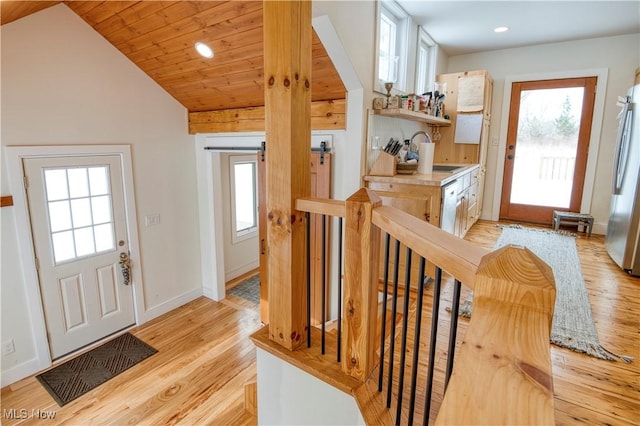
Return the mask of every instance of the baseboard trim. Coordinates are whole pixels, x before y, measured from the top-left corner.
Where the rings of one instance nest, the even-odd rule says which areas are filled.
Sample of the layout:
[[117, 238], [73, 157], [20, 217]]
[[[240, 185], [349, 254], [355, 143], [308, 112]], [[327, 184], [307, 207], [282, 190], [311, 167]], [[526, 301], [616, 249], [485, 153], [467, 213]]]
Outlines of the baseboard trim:
[[203, 289], [200, 287], [178, 296], [163, 303], [147, 310], [142, 314], [138, 325], [141, 325], [151, 320], [198, 298], [203, 295]]
[[50, 363], [43, 363], [37, 358], [33, 358], [25, 362], [16, 365], [6, 370], [2, 371], [0, 379], [0, 387], [4, 387], [14, 383], [25, 378], [33, 375], [50, 366]]
[[225, 271], [225, 282], [228, 282], [234, 279], [255, 269], [259, 268], [259, 261], [254, 261], [256, 262], [251, 262], [235, 269], [231, 271]]
[[203, 290], [203, 296], [215, 301], [220, 301], [214, 297], [214, 294], [211, 288], [207, 287], [203, 287], [202, 292]]

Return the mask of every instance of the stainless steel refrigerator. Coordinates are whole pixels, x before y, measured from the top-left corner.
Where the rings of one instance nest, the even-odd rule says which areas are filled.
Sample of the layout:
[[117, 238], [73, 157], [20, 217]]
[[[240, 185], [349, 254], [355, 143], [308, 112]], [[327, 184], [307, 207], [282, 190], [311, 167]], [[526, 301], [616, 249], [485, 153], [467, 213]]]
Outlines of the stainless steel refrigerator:
[[635, 276], [640, 276], [640, 84], [636, 84], [628, 91], [627, 95], [620, 98], [618, 103], [622, 108], [619, 119], [613, 168], [611, 210], [605, 240], [605, 244], [610, 257], [624, 270]]

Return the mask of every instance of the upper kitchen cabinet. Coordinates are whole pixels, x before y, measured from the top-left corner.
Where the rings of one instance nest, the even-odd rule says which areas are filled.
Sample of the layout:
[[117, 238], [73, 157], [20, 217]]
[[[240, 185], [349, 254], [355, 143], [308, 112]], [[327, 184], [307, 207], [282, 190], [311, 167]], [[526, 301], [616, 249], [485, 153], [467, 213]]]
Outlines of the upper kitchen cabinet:
[[493, 84], [493, 81], [486, 70], [471, 71], [439, 75], [436, 80], [440, 83], [446, 83], [445, 109], [444, 113], [450, 117], [451, 126], [440, 129], [441, 136], [436, 149], [434, 163], [458, 163], [480, 164], [482, 170], [486, 163], [486, 153], [488, 142]]

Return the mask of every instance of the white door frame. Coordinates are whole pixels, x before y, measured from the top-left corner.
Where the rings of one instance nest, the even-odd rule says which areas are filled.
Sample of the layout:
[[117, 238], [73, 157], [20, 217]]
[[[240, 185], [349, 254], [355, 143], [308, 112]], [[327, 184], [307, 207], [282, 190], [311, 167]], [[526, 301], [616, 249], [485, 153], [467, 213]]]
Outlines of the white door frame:
[[[129, 240], [130, 257], [133, 265], [141, 265], [134, 191], [130, 145], [78, 145], [76, 146], [6, 146], [6, 150], [9, 185], [14, 199], [15, 219], [19, 255], [23, 263], [23, 275], [36, 354], [36, 358], [31, 365], [34, 371], [29, 374], [51, 366], [52, 362], [48, 344], [44, 312], [42, 304], [31, 229], [26, 193], [23, 180], [24, 173], [22, 160], [28, 158], [47, 157], [114, 155], [120, 157], [121, 161], [123, 178], [127, 232]], [[140, 267], [132, 267], [132, 281], [134, 296], [134, 310], [136, 325], [140, 320], [140, 313], [144, 312], [144, 301], [142, 276]]]

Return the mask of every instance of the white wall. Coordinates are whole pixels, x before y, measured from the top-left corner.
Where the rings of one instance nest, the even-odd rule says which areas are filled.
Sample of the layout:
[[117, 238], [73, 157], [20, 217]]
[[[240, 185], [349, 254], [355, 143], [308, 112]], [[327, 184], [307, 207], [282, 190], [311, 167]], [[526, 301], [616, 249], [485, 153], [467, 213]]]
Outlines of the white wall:
[[[141, 259], [142, 283], [135, 283], [138, 291], [144, 291], [144, 312], [139, 312], [141, 322], [150, 319], [202, 294], [200, 268], [197, 190], [195, 169], [194, 138], [187, 133], [187, 110], [168, 94], [62, 3], [2, 27], [2, 89], [1, 94], [2, 146], [19, 145], [131, 144]], [[16, 258], [17, 240], [14, 215], [17, 208], [3, 208], [0, 216], [2, 233], [1, 340], [15, 339], [16, 354], [2, 358], [3, 386], [7, 371], [29, 364], [34, 358], [34, 340], [25, 289], [24, 270], [30, 263]], [[2, 196], [23, 190], [9, 187], [6, 163], [2, 165]], [[160, 214], [160, 225], [148, 228], [144, 226], [144, 215]]]
[[594, 232], [604, 233], [609, 213], [610, 196], [609, 192], [613, 157], [614, 144], [617, 122], [616, 118], [620, 109], [616, 105], [617, 97], [624, 94], [633, 83], [635, 69], [640, 65], [640, 34], [541, 45], [515, 49], [509, 49], [450, 57], [448, 72], [457, 72], [480, 69], [487, 69], [494, 80], [494, 86], [490, 138], [499, 144], [489, 146], [483, 217], [488, 216], [501, 201], [494, 197], [494, 191], [500, 191], [503, 164], [502, 159], [505, 143], [500, 136], [505, 134], [506, 118], [503, 113], [505, 109], [503, 94], [505, 90], [505, 79], [526, 75], [537, 75], [578, 72], [593, 69], [608, 69], [608, 79], [607, 83], [601, 134], [592, 136], [600, 139], [591, 204], [588, 209], [595, 219]]
[[276, 357], [261, 349], [257, 349], [258, 422], [261, 425], [365, 425], [357, 404], [353, 396], [345, 393], [330, 385]]
[[[373, 92], [375, 36], [376, 21], [375, 14], [375, 1], [315, 1], [313, 5], [313, 17], [327, 15], [352, 66], [356, 76], [364, 91], [363, 103], [365, 107], [372, 104]], [[337, 69], [344, 81], [345, 76]], [[323, 42], [326, 49], [332, 48]], [[332, 53], [328, 51], [330, 57], [334, 60]], [[358, 143], [361, 141], [351, 141], [351, 143]], [[345, 81], [346, 86], [350, 85]]]

